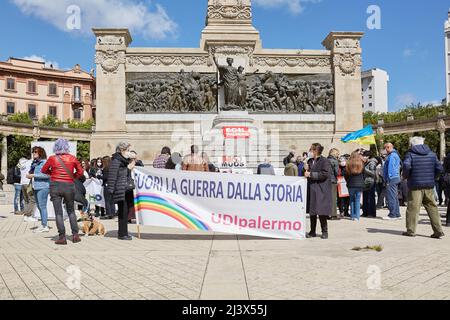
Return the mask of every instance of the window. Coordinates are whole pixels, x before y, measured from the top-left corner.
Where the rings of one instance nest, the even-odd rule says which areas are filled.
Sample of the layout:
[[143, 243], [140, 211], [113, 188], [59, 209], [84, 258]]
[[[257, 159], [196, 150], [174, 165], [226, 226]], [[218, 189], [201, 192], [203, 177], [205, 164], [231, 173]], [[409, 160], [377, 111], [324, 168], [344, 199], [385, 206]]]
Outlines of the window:
[[36, 109], [36, 105], [34, 104], [28, 104], [28, 113], [31, 119], [33, 119], [37, 117]]
[[13, 102], [7, 102], [7, 112], [8, 116], [10, 114], [14, 114], [15, 112], [15, 103]]
[[371, 90], [372, 90], [372, 86], [369, 86], [368, 89]]
[[75, 85], [73, 94], [74, 98], [74, 101], [77, 102], [81, 102], [81, 87], [77, 86], [76, 87]]
[[73, 118], [76, 120], [81, 120], [82, 114], [81, 109], [74, 109], [73, 112]]
[[36, 93], [36, 82], [34, 81], [29, 81], [28, 84], [28, 93]]
[[6, 90], [9, 90], [14, 91], [15, 89], [15, 79], [11, 78], [8, 78], [7, 81], [7, 86]]
[[49, 95], [57, 96], [55, 95], [57, 95], [57, 84], [53, 83], [49, 84]]
[[369, 95], [369, 99], [372, 99], [373, 96], [371, 95]]
[[373, 103], [369, 103], [369, 107], [372, 107], [373, 105]]
[[56, 119], [57, 115], [57, 107], [55, 106], [50, 106], [49, 109], [49, 115], [55, 117]]

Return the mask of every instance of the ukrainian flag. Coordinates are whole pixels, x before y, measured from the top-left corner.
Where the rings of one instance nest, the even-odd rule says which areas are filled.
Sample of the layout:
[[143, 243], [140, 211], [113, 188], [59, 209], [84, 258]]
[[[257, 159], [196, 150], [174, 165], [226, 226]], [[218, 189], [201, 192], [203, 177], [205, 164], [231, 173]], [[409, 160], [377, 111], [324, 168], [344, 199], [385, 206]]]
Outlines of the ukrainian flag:
[[357, 143], [361, 145], [376, 145], [375, 135], [373, 131], [373, 129], [371, 125], [369, 125], [363, 129], [349, 134], [342, 138], [341, 141], [344, 143], [351, 143], [349, 142]]

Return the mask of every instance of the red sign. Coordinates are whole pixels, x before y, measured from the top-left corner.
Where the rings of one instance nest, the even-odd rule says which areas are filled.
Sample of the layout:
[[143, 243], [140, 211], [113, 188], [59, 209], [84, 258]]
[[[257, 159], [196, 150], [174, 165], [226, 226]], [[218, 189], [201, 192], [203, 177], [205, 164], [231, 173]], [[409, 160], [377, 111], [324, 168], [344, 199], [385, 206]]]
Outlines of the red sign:
[[223, 134], [225, 139], [249, 139], [250, 137], [250, 132], [248, 127], [238, 126], [235, 126], [231, 127], [224, 127], [223, 130]]

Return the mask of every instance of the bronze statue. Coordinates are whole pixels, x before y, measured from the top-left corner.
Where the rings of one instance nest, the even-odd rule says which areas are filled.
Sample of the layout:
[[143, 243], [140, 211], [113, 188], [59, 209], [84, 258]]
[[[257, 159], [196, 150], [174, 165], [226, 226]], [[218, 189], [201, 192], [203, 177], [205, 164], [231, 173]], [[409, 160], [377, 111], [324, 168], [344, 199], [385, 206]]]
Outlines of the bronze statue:
[[214, 61], [219, 71], [220, 75], [220, 82], [224, 87], [225, 107], [222, 109], [229, 110], [236, 109], [238, 100], [239, 90], [239, 75], [238, 70], [233, 66], [234, 58], [227, 58], [227, 65], [219, 65], [218, 61], [216, 57], [214, 57]]

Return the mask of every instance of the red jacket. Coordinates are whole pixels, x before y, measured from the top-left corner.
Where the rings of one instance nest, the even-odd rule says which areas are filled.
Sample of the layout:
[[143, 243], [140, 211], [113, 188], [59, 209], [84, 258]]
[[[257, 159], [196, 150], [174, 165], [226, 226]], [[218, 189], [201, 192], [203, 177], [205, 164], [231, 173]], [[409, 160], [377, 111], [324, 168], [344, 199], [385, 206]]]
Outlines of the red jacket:
[[[69, 176], [67, 172], [62, 166], [56, 157], [57, 156], [51, 156], [47, 161], [42, 169], [42, 173], [50, 175], [51, 181], [55, 182], [59, 182], [74, 183], [74, 180]], [[77, 158], [70, 154], [64, 154], [59, 156], [69, 171], [73, 173], [74, 178], [77, 179], [83, 175], [84, 171], [82, 167]], [[74, 174], [74, 168], [76, 172]]]

